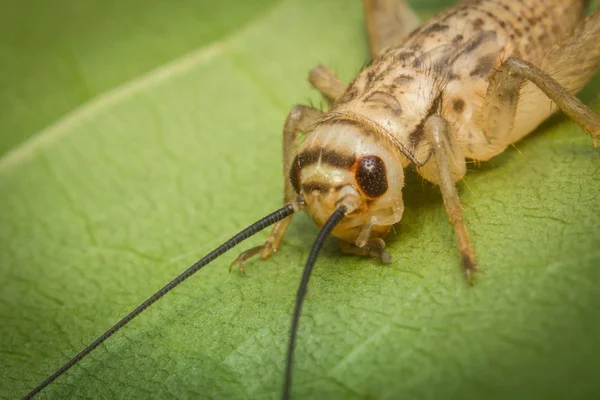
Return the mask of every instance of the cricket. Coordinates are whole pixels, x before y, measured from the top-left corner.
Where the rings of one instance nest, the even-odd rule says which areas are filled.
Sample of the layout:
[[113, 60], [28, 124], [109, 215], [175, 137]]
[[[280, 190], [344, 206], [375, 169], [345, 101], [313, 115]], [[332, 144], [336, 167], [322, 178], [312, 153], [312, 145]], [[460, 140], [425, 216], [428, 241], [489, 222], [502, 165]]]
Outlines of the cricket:
[[245, 262], [256, 257], [265, 259], [277, 252], [295, 213], [308, 212], [320, 230], [308, 258], [297, 293], [288, 344], [281, 398], [291, 398], [295, 346], [302, 308], [310, 276], [323, 243], [330, 235], [339, 239], [341, 252], [373, 259], [373, 263], [394, 264], [386, 248], [385, 238], [394, 224], [401, 223], [404, 208], [403, 193], [405, 170], [413, 167], [421, 177], [437, 186], [456, 241], [447, 245], [458, 247], [456, 263], [464, 272], [466, 283], [471, 284], [486, 265], [479, 265], [466, 223], [456, 185], [467, 173], [467, 160], [478, 162], [489, 160], [526, 136], [558, 109], [582, 127], [595, 147], [600, 133], [600, 117], [575, 97], [600, 66], [600, 9], [588, 10], [589, 0], [463, 0], [423, 23], [404, 0], [363, 0], [366, 29], [372, 60], [350, 83], [343, 82], [327, 67], [320, 65], [310, 71], [308, 79], [330, 104], [328, 112], [304, 105], [295, 106], [286, 118], [283, 129], [283, 157], [284, 205], [240, 232], [201, 259], [137, 307], [41, 383], [23, 398], [32, 398], [146, 309], [204, 266], [252, 235], [272, 225], [271, 233], [263, 244], [240, 253], [228, 269], [239, 268], [243, 274]]

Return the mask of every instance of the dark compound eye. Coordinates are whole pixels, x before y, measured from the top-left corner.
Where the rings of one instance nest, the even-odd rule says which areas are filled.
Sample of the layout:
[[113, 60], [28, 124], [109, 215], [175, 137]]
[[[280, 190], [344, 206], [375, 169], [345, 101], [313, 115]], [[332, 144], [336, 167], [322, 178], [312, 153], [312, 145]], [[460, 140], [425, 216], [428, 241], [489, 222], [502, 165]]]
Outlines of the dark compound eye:
[[376, 156], [370, 155], [359, 158], [355, 176], [358, 184], [365, 195], [372, 198], [378, 197], [382, 195], [387, 191], [388, 187], [386, 166], [383, 160]]

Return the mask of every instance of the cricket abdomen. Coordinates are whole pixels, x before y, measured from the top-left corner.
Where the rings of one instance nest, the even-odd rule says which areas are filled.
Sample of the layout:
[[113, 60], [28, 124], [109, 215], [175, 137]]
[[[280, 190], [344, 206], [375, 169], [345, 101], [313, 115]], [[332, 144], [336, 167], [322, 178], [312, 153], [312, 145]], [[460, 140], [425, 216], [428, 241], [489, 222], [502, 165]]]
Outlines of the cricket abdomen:
[[[407, 41], [405, 45], [412, 46], [425, 42], [427, 47], [432, 39], [426, 32], [436, 26], [448, 26], [446, 41], [458, 41], [459, 35], [472, 38], [484, 32], [493, 33], [496, 37], [491, 40], [487, 50], [482, 46], [472, 49], [470, 54], [464, 53], [455, 63], [453, 71], [444, 88], [444, 115], [455, 129], [455, 134], [464, 155], [469, 158], [480, 160], [486, 160], [503, 151], [506, 146], [526, 135], [550, 115], [555, 109], [544, 95], [538, 96], [540, 105], [532, 109], [524, 122], [513, 126], [513, 132], [503, 140], [490, 141], [485, 131], [485, 126], [481, 112], [489, 84], [489, 75], [510, 57], [516, 57], [541, 67], [545, 56], [552, 47], [560, 43], [571, 34], [583, 16], [586, 1], [578, 0], [482, 0], [468, 2], [435, 18]], [[538, 91], [530, 86], [524, 90]]]
[[[401, 151], [407, 160], [422, 168], [432, 156], [422, 131], [424, 119], [433, 113], [443, 115], [452, 127], [463, 154], [468, 158], [486, 160], [502, 151], [510, 142], [490, 144], [485, 132], [481, 111], [489, 83], [489, 75], [512, 55], [539, 66], [550, 49], [570, 35], [583, 16], [586, 0], [474, 0], [464, 2], [434, 17], [412, 33], [402, 45], [383, 51], [349, 86], [345, 94], [336, 101], [333, 112], [343, 114], [357, 114], [374, 122]], [[545, 107], [532, 115], [525, 130], [531, 130], [545, 119], [554, 110], [550, 107]]]
[[464, 2], [436, 16], [412, 33], [402, 47], [417, 48], [422, 47], [425, 52], [438, 45], [441, 41], [446, 43], [459, 42], [475, 36], [484, 31], [494, 31], [505, 47], [506, 56], [512, 55], [535, 64], [539, 64], [548, 50], [572, 32], [582, 17], [587, 0], [473, 0]]

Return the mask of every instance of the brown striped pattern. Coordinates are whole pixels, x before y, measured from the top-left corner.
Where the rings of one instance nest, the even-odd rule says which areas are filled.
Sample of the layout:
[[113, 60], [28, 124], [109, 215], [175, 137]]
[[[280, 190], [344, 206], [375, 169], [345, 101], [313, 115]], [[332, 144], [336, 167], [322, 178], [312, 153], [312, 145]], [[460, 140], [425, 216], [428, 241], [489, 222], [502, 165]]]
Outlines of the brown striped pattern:
[[350, 169], [356, 161], [356, 157], [353, 155], [347, 155], [334, 150], [319, 148], [315, 148], [311, 149], [305, 150], [297, 156], [297, 166], [301, 169], [320, 162], [341, 169]]

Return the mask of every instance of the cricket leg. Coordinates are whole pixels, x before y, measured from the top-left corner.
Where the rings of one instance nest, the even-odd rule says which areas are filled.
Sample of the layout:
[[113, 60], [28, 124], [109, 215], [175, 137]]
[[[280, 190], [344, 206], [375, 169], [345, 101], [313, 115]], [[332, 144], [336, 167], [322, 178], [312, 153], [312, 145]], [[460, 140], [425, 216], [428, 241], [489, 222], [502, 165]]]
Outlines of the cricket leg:
[[600, 65], [600, 8], [583, 20], [572, 35], [549, 51], [539, 68], [518, 58], [508, 58], [490, 77], [490, 83], [482, 110], [485, 130], [490, 141], [503, 140], [508, 144], [516, 142], [525, 136], [558, 107], [592, 136], [595, 147], [600, 133], [600, 117], [574, 96], [593, 75]]
[[[437, 182], [441, 191], [446, 211], [450, 222], [454, 228], [457, 239], [458, 248], [461, 254], [464, 270], [468, 283], [472, 284], [472, 276], [473, 272], [480, 271], [476, 265], [475, 252], [466, 226], [464, 222], [462, 209], [455, 184], [452, 166], [461, 163], [465, 164], [464, 157], [461, 153], [457, 153], [455, 149], [457, 145], [450, 136], [451, 134], [446, 121], [441, 116], [433, 115], [427, 119], [424, 129], [426, 137], [432, 147], [437, 175]], [[458, 158], [462, 156], [462, 159], [456, 160], [451, 158]]]
[[[283, 132], [283, 161], [284, 183], [284, 203], [293, 205], [295, 212], [299, 211], [304, 208], [304, 201], [302, 197], [298, 196], [292, 184], [291, 175], [293, 171], [293, 160], [297, 153], [298, 136], [300, 132], [306, 132], [323, 114], [321, 111], [311, 107], [300, 105], [296, 105], [288, 115], [285, 122]], [[260, 254], [262, 259], [268, 258], [270, 254], [277, 251], [280, 245], [286, 230], [291, 222], [293, 216], [292, 214], [274, 225], [266, 241], [261, 245], [245, 251], [238, 256], [231, 264], [229, 268], [230, 272], [234, 265], [238, 265], [242, 273], [244, 273], [244, 262], [253, 257]]]
[[308, 79], [312, 86], [321, 92], [323, 96], [332, 102], [343, 95], [346, 89], [346, 85], [328, 68], [322, 65], [318, 65], [310, 71]]
[[401, 44], [404, 39], [415, 29], [422, 23], [412, 9], [408, 6], [404, 0], [363, 0], [368, 37], [372, 57], [374, 58], [385, 49], [391, 47]]
[[515, 142], [527, 134], [530, 129], [524, 129], [517, 116], [519, 99], [523, 102], [527, 101], [526, 97], [519, 96], [519, 91], [525, 81], [530, 81], [561, 109], [565, 114], [581, 126], [592, 137], [595, 148], [597, 145], [597, 140], [600, 135], [600, 117], [590, 109], [558, 82], [539, 68], [528, 62], [515, 58], [508, 58], [500, 67], [493, 78], [486, 96], [486, 100], [488, 111], [486, 118], [488, 122], [488, 134], [494, 137], [500, 136], [504, 132], [511, 131], [510, 121], [514, 121], [510, 138], [510, 142]]

